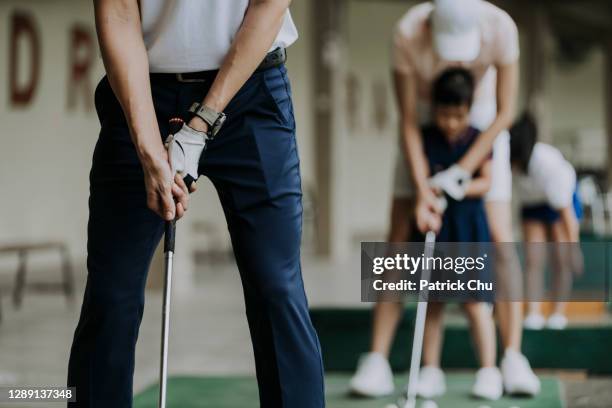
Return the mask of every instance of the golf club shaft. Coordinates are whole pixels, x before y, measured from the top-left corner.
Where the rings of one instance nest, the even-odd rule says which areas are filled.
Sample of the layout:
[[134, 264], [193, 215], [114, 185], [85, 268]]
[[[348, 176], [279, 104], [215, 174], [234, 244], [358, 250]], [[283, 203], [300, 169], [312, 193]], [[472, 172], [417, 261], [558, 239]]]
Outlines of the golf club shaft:
[[[425, 300], [419, 300], [417, 310], [413, 339], [410, 368], [405, 407], [414, 407], [416, 404], [417, 388], [420, 366], [424, 333], [428, 301], [427, 303], [428, 289], [426, 288], [419, 292], [419, 298]], [[427, 259], [433, 256], [436, 236], [434, 232], [429, 231], [426, 236], [424, 254], [424, 258]], [[420, 279], [429, 281], [431, 274], [430, 265], [426, 261]]]
[[160, 381], [159, 404], [159, 408], [166, 408], [167, 375], [170, 319], [170, 313], [172, 282], [173, 260], [175, 241], [176, 224], [175, 221], [166, 222], [165, 229], [165, 239], [164, 243], [165, 263], [164, 286], [163, 295], [162, 318], [161, 348], [160, 369]]

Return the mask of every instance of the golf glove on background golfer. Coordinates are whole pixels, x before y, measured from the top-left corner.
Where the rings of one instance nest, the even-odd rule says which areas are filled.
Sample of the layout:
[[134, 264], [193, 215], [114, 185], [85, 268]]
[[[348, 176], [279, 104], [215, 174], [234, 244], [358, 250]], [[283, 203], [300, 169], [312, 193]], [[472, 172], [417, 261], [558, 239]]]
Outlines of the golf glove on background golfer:
[[180, 173], [189, 187], [191, 183], [196, 181], [199, 176], [198, 171], [199, 161], [202, 154], [210, 137], [205, 133], [191, 128], [184, 123], [177, 133], [169, 135], [166, 141], [166, 147], [168, 151], [170, 164], [173, 174]]
[[430, 181], [431, 186], [442, 190], [452, 198], [460, 202], [465, 196], [467, 188], [471, 180], [471, 173], [456, 164], [434, 175]]

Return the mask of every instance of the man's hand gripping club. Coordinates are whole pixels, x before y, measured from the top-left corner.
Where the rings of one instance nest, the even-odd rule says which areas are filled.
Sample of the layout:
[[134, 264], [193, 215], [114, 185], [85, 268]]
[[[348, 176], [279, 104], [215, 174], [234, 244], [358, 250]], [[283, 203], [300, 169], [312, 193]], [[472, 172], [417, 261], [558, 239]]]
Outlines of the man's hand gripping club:
[[169, 221], [182, 218], [188, 208], [189, 198], [189, 193], [197, 190], [196, 180], [198, 179], [198, 166], [200, 157], [205, 148], [208, 137], [206, 133], [197, 131], [185, 125], [182, 119], [178, 118], [174, 118], [170, 120], [170, 134], [165, 141], [165, 145], [167, 152], [167, 160], [169, 164], [169, 170], [174, 179], [172, 190], [172, 195], [175, 207], [175, 213], [166, 210], [162, 215], [165, 220]]
[[199, 176], [198, 171], [200, 157], [204, 151], [209, 140], [209, 135], [205, 132], [198, 131], [190, 127], [181, 120], [176, 118], [170, 120], [171, 126], [171, 132], [166, 141], [166, 147], [168, 151], [169, 160], [173, 174], [182, 176], [185, 184], [189, 188], [195, 183]]

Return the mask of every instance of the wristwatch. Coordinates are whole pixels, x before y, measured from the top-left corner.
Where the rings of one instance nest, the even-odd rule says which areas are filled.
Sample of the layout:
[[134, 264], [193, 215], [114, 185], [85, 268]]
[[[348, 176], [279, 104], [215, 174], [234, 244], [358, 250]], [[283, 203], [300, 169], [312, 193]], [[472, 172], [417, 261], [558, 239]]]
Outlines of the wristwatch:
[[208, 136], [212, 138], [215, 137], [225, 122], [227, 118], [225, 114], [221, 112], [217, 112], [210, 108], [197, 102], [194, 102], [189, 109], [189, 112], [200, 118], [209, 125]]

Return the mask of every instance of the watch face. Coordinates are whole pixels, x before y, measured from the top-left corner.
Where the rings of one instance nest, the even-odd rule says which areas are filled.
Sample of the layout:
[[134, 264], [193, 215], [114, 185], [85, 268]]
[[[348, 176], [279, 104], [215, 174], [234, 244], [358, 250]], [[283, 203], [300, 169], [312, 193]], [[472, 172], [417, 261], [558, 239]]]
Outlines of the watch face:
[[212, 132], [214, 137], [219, 131], [225, 122], [227, 118], [225, 114], [221, 113], [220, 113], [212, 128]]

